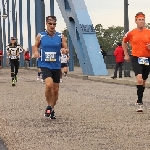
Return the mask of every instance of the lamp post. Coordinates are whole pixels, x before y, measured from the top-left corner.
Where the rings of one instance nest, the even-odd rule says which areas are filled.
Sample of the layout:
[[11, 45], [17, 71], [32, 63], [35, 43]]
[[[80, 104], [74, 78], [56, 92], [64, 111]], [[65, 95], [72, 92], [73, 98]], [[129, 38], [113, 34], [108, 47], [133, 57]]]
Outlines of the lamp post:
[[[1, 17], [0, 19], [0, 50], [4, 51], [3, 50], [3, 45], [2, 32], [1, 21]], [[3, 60], [3, 56], [0, 56], [0, 60], [1, 58]], [[0, 66], [3, 66], [3, 61], [2, 63]], [[1, 15], [1, 9], [0, 11], [0, 17]]]
[[[20, 45], [23, 46], [23, 34], [22, 21], [22, 0], [19, 0], [19, 19], [20, 33]], [[23, 54], [20, 54], [20, 66], [23, 67], [24, 65], [24, 59]]]
[[50, 15], [54, 15], [54, 0], [50, 0]]
[[[128, 0], [124, 0], [124, 31], [126, 34], [129, 30], [129, 25], [128, 12], [128, 7], [129, 3], [128, 5]], [[132, 77], [130, 76], [129, 63], [127, 62], [125, 62], [125, 68], [124, 73], [124, 77]], [[128, 51], [129, 53], [129, 48]]]
[[2, 19], [3, 17], [3, 51], [4, 55], [3, 59], [4, 57], [3, 62], [3, 66], [6, 67], [6, 38], [5, 25], [5, 20], [7, 17], [6, 11], [5, 7], [4, 0], [2, 0], [3, 12]]
[[[30, 53], [30, 56], [32, 56], [32, 50], [31, 37], [31, 29], [30, 16], [30, 0], [27, 0], [27, 19], [28, 33], [28, 49]], [[32, 61], [30, 58], [30, 66], [32, 66]]]
[[[1, 17], [0, 19], [0, 50], [3, 50], [3, 46], [2, 35], [2, 30], [1, 21]], [[0, 17], [1, 15], [1, 8], [0, 10]]]

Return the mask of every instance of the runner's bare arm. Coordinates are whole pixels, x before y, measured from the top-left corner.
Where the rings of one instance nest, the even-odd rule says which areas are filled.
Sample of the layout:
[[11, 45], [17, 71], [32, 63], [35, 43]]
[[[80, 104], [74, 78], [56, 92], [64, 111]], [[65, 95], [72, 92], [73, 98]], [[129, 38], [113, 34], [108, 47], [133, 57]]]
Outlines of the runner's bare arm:
[[21, 55], [19, 54], [21, 53], [17, 52], [17, 56]]
[[71, 59], [70, 58], [69, 54], [68, 56], [67, 54], [67, 60]]
[[147, 44], [148, 50], [150, 50], [150, 44]]
[[122, 45], [122, 47], [124, 51], [124, 55], [128, 55], [127, 46], [127, 42], [126, 44], [123, 40]]
[[36, 37], [35, 41], [34, 50], [35, 52], [39, 52], [38, 51], [40, 44], [40, 39], [41, 37], [39, 33]]
[[39, 33], [36, 37], [35, 41], [35, 45], [33, 46], [33, 50], [32, 55], [33, 53], [32, 57], [35, 58], [39, 58], [40, 56], [38, 51], [40, 46], [41, 35]]

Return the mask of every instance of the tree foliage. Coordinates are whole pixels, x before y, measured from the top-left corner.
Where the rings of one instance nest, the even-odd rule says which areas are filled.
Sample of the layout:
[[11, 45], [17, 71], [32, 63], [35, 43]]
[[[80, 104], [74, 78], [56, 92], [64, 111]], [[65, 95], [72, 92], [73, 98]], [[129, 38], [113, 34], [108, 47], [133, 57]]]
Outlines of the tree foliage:
[[116, 43], [122, 41], [122, 39], [124, 35], [124, 28], [119, 26], [115, 27], [117, 26], [113, 26], [106, 28], [108, 29], [104, 29], [102, 25], [101, 24], [97, 24], [99, 25], [96, 25], [95, 29], [97, 38], [100, 45], [104, 47], [102, 48], [106, 51], [110, 51], [112, 50], [116, 47]]
[[146, 28], [150, 29], [150, 23], [146, 23], [145, 26]]
[[62, 32], [62, 33], [67, 39], [68, 33], [68, 31], [66, 27]]

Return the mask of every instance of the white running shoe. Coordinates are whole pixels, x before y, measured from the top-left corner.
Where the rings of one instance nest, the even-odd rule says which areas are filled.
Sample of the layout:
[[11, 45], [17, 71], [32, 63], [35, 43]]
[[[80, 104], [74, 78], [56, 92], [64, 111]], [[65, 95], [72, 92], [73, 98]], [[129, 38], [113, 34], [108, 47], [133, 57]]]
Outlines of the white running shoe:
[[67, 77], [67, 74], [64, 73], [64, 77]]
[[40, 79], [40, 77], [37, 77], [38, 82]]
[[143, 107], [144, 109], [143, 103], [136, 103], [136, 108], [137, 106], [136, 111], [139, 112], [143, 112]]
[[45, 80], [41, 79], [41, 82], [44, 83], [45, 83]]
[[62, 78], [61, 80], [60, 78], [60, 82], [63, 82]]

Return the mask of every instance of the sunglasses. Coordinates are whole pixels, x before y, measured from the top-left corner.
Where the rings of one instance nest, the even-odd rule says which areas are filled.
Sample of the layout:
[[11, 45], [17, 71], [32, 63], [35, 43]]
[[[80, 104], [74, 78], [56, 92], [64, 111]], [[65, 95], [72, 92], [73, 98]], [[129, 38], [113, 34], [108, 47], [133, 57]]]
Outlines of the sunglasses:
[[49, 23], [47, 24], [52, 25], [56, 26], [56, 23]]
[[10, 39], [13, 40], [17, 40], [15, 39]]

